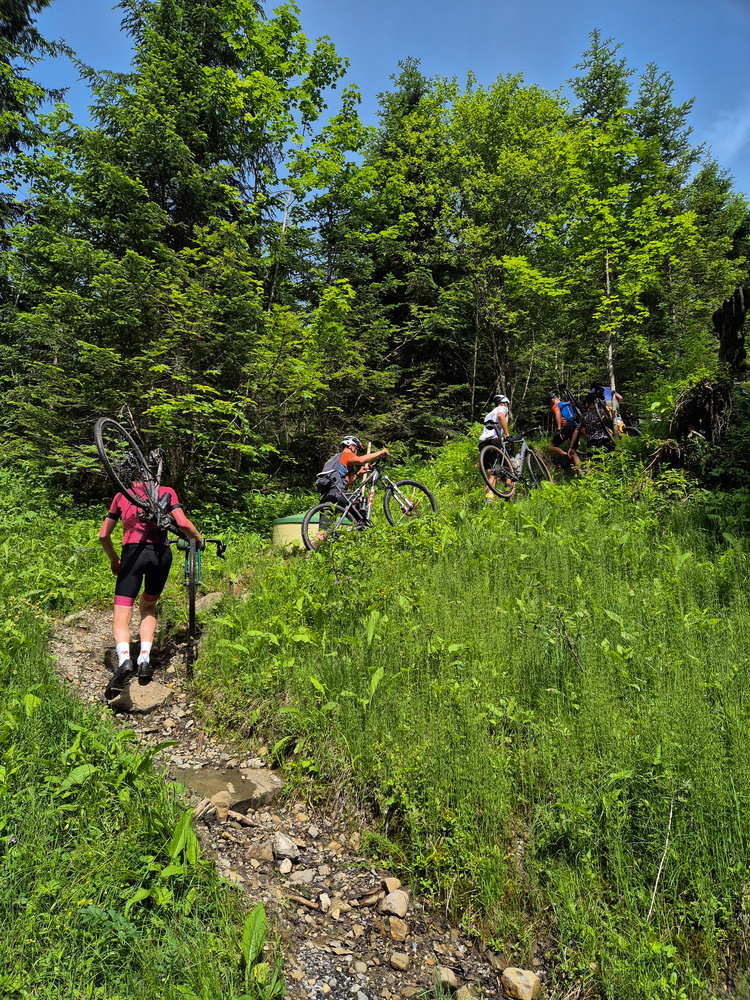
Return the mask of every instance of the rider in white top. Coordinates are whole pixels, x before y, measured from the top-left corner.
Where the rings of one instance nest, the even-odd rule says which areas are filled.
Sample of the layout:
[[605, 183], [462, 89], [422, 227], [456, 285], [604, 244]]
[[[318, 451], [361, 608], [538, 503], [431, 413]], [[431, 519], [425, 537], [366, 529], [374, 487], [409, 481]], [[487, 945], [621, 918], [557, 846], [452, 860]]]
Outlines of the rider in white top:
[[498, 404], [484, 417], [484, 427], [478, 441], [480, 448], [483, 443], [489, 443], [497, 438], [497, 433], [496, 428], [487, 424], [500, 424], [505, 435], [509, 434], [507, 421], [509, 410], [509, 403], [508, 398], [502, 395], [498, 395], [493, 400]]
[[[484, 427], [478, 441], [480, 456], [483, 448], [498, 441], [498, 424], [503, 435], [508, 436], [508, 426], [509, 400], [505, 395], [499, 394], [493, 398], [494, 408], [484, 417]], [[495, 498], [489, 486], [485, 483], [486, 502], [491, 505], [495, 503]], [[490, 477], [492, 485], [496, 483], [495, 477]]]

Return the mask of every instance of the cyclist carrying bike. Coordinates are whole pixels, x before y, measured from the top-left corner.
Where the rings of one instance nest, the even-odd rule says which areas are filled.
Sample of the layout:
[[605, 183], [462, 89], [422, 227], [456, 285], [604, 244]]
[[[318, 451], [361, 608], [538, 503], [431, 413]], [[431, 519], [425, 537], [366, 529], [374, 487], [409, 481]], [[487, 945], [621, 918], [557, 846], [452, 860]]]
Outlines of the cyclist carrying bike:
[[[484, 427], [478, 441], [478, 446], [481, 460], [482, 450], [488, 445], [497, 443], [499, 436], [508, 436], [509, 398], [502, 394], [496, 394], [493, 399], [493, 408], [485, 417], [483, 422]], [[486, 503], [494, 506], [495, 500], [490, 485], [485, 484]], [[493, 487], [496, 483], [496, 477], [490, 476], [490, 482]]]
[[562, 400], [558, 391], [552, 391], [549, 396], [550, 406], [557, 425], [557, 431], [547, 448], [551, 453], [564, 459], [570, 459], [577, 468], [582, 464], [575, 448], [563, 449], [561, 444], [571, 439], [578, 425], [578, 415], [572, 403], [568, 400]]
[[575, 429], [571, 438], [568, 454], [572, 461], [581, 432], [586, 437], [588, 449], [601, 449], [610, 451], [614, 448], [609, 427], [607, 426], [606, 419], [601, 416], [596, 408], [597, 396], [595, 392], [590, 392], [584, 398], [584, 408], [579, 424]]
[[[104, 692], [108, 701], [121, 692], [126, 682], [135, 672], [130, 656], [130, 626], [134, 603], [143, 584], [144, 588], [139, 601], [141, 650], [137, 661], [138, 683], [147, 684], [152, 676], [150, 657], [156, 626], [155, 611], [157, 601], [167, 581], [172, 559], [166, 530], [161, 528], [121, 493], [117, 493], [100, 529], [99, 540], [110, 562], [112, 573], [117, 577], [114, 600], [113, 633], [118, 659], [118, 669]], [[201, 535], [183, 512], [175, 491], [167, 487], [159, 487], [159, 501], [183, 534], [201, 544]], [[123, 536], [121, 556], [117, 557], [111, 537], [118, 519], [123, 521]], [[145, 491], [143, 483], [137, 480], [133, 485], [138, 492]]]

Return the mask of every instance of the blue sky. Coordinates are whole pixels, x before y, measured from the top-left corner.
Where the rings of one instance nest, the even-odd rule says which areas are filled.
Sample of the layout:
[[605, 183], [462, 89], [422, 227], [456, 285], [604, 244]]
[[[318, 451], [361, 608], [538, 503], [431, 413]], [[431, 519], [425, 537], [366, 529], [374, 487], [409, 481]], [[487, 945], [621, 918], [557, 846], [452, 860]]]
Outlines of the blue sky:
[[[470, 69], [486, 84], [501, 74], [522, 72], [526, 81], [554, 90], [564, 84], [588, 43], [588, 33], [595, 28], [622, 43], [621, 53], [636, 70], [653, 61], [674, 76], [676, 101], [697, 98], [691, 118], [695, 142], [708, 144], [719, 162], [735, 176], [737, 189], [750, 193], [750, 80], [745, 67], [750, 31], [750, 0], [461, 0], [299, 0], [304, 28], [309, 36], [330, 35], [339, 53], [351, 59], [347, 81], [357, 83], [363, 95], [362, 119], [375, 123], [376, 94], [386, 88], [399, 60], [409, 56], [419, 58], [425, 75], [465, 76]], [[127, 70], [130, 59], [129, 41], [119, 30], [120, 12], [111, 8], [110, 0], [55, 0], [38, 22], [46, 37], [64, 38], [85, 62], [99, 69]], [[88, 93], [69, 60], [60, 59], [36, 66], [35, 77], [47, 86], [70, 86], [67, 100], [77, 120], [87, 120]]]

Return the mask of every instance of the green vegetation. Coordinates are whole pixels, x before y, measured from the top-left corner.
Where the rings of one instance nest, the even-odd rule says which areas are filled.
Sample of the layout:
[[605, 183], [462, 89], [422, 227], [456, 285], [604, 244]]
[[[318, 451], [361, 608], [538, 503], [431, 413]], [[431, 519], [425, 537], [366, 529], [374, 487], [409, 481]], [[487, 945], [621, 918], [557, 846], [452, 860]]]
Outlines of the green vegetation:
[[[309, 560], [262, 559], [252, 589], [240, 599], [225, 603], [202, 646], [200, 687], [220, 722], [243, 733], [255, 722], [273, 735], [287, 770], [315, 788], [345, 781], [374, 804], [383, 834], [370, 845], [402, 869], [421, 891], [445, 903], [514, 962], [527, 961], [536, 947], [548, 951], [561, 979], [582, 977], [613, 998], [697, 996], [740, 964], [747, 931], [750, 771], [746, 685], [749, 660], [748, 547], [740, 534], [749, 512], [729, 496], [691, 494], [679, 475], [657, 488], [624, 466], [560, 486], [548, 486], [526, 503], [485, 511], [476, 486], [467, 501], [463, 479], [475, 476], [473, 443], [447, 448], [429, 474], [448, 513], [433, 525], [368, 533], [366, 544], [320, 552]], [[730, 506], [737, 535], [722, 531]]]

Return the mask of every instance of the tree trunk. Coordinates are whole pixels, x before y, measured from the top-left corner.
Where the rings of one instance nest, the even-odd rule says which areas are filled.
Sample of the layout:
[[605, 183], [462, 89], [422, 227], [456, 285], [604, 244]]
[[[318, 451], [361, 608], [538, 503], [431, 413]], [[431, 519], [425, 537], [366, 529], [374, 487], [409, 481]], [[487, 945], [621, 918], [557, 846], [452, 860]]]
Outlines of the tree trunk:
[[[608, 337], [607, 352], [608, 371], [612, 401], [613, 437], [616, 441], [620, 437], [618, 422], [619, 407], [618, 407], [614, 366], [615, 344], [615, 334], [610, 325]], [[605, 270], [606, 292], [607, 298], [609, 301], [610, 293], [610, 279], [609, 250], [605, 250]]]
[[733, 295], [725, 300], [720, 308], [713, 314], [712, 319], [715, 333], [719, 339], [719, 361], [727, 364], [735, 370], [745, 370], [747, 366], [746, 361], [745, 337], [743, 327], [748, 305], [750, 301], [750, 288], [740, 286], [735, 291]]

